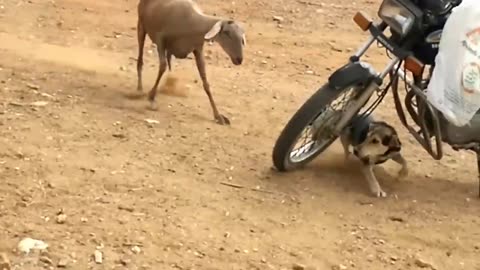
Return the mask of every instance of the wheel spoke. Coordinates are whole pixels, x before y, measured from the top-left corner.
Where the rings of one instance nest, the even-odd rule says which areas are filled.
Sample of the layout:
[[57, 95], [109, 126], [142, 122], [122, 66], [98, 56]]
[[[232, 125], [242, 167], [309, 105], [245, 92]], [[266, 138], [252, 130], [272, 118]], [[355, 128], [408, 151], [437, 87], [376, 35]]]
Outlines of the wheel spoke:
[[[332, 123], [336, 122], [352, 100], [352, 96], [355, 91], [351, 91], [355, 88], [346, 91], [334, 101], [325, 107], [325, 109], [314, 119], [310, 125], [305, 128], [297, 140], [296, 145], [300, 144], [300, 147], [294, 147], [290, 153], [290, 160], [293, 162], [301, 162], [330, 143], [335, 137], [331, 132], [331, 127]], [[318, 127], [313, 123], [321, 123]], [[320, 138], [316, 134], [321, 134]]]

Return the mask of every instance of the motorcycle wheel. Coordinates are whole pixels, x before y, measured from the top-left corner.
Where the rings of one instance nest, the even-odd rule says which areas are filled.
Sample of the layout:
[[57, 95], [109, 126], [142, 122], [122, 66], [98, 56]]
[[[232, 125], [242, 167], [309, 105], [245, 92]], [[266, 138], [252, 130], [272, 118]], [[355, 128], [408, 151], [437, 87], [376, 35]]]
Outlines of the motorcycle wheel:
[[[327, 83], [314, 93], [297, 111], [291, 118], [280, 134], [275, 144], [272, 156], [274, 165], [278, 171], [290, 171], [303, 166], [312, 160], [327, 149], [337, 138], [333, 133], [334, 124], [339, 121], [345, 109], [358, 93], [358, 86], [350, 86], [343, 89], [333, 90]], [[302, 137], [304, 140], [304, 144], [294, 151], [294, 147]], [[339, 109], [332, 109], [333, 105], [338, 100], [342, 103]], [[307, 132], [307, 136], [301, 136], [305, 131], [313, 128], [313, 132]], [[307, 138], [311, 141], [306, 143]]]

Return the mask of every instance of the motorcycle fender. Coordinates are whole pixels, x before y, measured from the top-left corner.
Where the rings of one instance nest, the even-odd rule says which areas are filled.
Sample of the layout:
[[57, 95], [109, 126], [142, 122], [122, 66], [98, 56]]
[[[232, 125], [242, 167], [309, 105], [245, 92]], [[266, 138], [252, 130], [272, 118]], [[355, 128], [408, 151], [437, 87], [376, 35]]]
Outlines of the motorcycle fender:
[[365, 85], [369, 83], [372, 79], [376, 77], [376, 73], [373, 69], [370, 64], [363, 62], [358, 61], [358, 62], [349, 63], [338, 69], [330, 76], [328, 80], [329, 86], [333, 89], [338, 90], [343, 89], [350, 86], [357, 85]]

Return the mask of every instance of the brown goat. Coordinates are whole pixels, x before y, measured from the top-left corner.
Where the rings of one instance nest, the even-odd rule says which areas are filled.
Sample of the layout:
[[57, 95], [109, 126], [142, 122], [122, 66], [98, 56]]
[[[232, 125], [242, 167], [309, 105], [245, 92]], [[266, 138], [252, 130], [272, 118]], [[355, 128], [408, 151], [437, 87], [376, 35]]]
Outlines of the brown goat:
[[137, 90], [143, 91], [142, 79], [143, 53], [145, 39], [147, 34], [156, 45], [159, 58], [159, 69], [155, 83], [148, 95], [151, 109], [156, 110], [157, 106], [155, 99], [159, 82], [167, 67], [171, 70], [171, 59], [172, 55], [179, 59], [184, 59], [193, 52], [199, 74], [202, 80], [203, 87], [209, 99], [213, 111], [214, 119], [221, 125], [231, 124], [228, 118], [219, 113], [211, 93], [209, 84], [207, 80], [203, 48], [205, 41], [216, 41], [229, 56], [234, 65], [240, 65], [243, 60], [243, 48], [246, 44], [245, 34], [242, 28], [232, 20], [223, 19], [206, 15], [201, 11], [197, 4], [190, 0], [140, 0], [138, 7], [138, 24], [137, 28], [139, 51], [138, 49], [137, 72], [138, 79]]

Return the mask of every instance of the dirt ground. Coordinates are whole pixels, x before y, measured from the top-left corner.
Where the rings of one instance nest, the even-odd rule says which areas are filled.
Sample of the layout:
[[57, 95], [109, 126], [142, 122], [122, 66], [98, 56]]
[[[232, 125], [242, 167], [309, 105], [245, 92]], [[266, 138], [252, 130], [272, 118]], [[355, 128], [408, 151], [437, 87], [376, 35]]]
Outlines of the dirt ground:
[[[131, 100], [127, 96], [136, 91], [136, 1], [52, 0], [0, 0], [0, 251], [5, 253], [14, 269], [157, 269], [302, 269], [299, 265], [318, 269], [480, 269], [480, 225], [476, 170], [473, 153], [448, 151], [443, 161], [434, 161], [408, 136], [397, 120], [389, 96], [376, 115], [398, 126], [410, 166], [410, 177], [398, 183], [394, 178], [399, 166], [388, 162], [378, 174], [389, 198], [371, 199], [356, 164], [345, 164], [337, 144], [303, 170], [280, 175], [272, 170], [271, 153], [276, 137], [294, 112], [326, 79], [332, 70], [342, 64], [365, 37], [352, 23], [351, 18], [359, 8], [375, 16], [380, 0], [269, 1], [263, 0], [227, 1], [199, 0], [206, 13], [238, 19], [245, 27], [248, 41], [243, 65], [234, 67], [218, 45], [209, 46], [208, 74], [219, 109], [233, 121], [230, 127], [213, 123], [209, 104], [201, 85], [193, 59], [174, 60], [174, 69], [180, 85], [189, 91], [187, 97], [158, 95], [159, 111], [148, 111], [146, 99]], [[42, 240], [50, 245], [46, 251], [21, 255], [15, 247], [24, 236]], [[145, 92], [152, 86], [157, 67], [157, 56], [151, 51], [146, 53]], [[377, 66], [386, 61], [385, 53], [375, 50], [366, 57]], [[96, 249], [103, 255], [103, 263], [95, 263], [93, 257]], [[223, 181], [243, 188], [226, 186]], [[281, 16], [279, 23], [272, 16]]]

